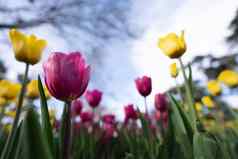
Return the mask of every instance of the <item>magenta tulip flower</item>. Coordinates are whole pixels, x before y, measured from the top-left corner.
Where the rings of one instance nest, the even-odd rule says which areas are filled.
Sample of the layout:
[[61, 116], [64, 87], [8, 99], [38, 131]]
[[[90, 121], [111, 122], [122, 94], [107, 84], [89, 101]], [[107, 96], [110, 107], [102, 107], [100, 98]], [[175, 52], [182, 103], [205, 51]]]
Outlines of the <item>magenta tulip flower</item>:
[[62, 53], [58, 52], [56, 52], [51, 54], [51, 55], [48, 59], [43, 65], [44, 72], [45, 76], [45, 82], [48, 89], [51, 95], [60, 100], [65, 101], [71, 101], [76, 99], [82, 95], [85, 91], [88, 85], [89, 80], [90, 76], [90, 67], [86, 64], [84, 59], [80, 53], [81, 52], [75, 52], [67, 54]]
[[125, 121], [128, 121], [130, 119], [134, 120], [138, 119], [138, 114], [136, 110], [134, 108], [133, 104], [130, 104], [124, 107], [125, 117]]
[[159, 93], [155, 95], [155, 108], [162, 113], [167, 111], [168, 109], [168, 102], [165, 94]]
[[103, 115], [102, 120], [104, 124], [113, 124], [111, 125], [115, 124], [115, 115], [111, 114], [105, 114], [107, 115]]
[[92, 108], [96, 108], [100, 103], [102, 98], [102, 92], [96, 89], [95, 89], [91, 91], [87, 90], [85, 96], [86, 99], [88, 103]]
[[94, 116], [95, 115], [91, 112], [81, 112], [80, 114], [81, 122], [84, 123], [89, 122], [93, 122]]
[[148, 96], [151, 92], [152, 90], [152, 82], [150, 77], [144, 76], [141, 78], [137, 78], [135, 81], [136, 87], [139, 93], [144, 97]]
[[83, 105], [80, 99], [76, 99], [78, 100], [74, 100], [71, 105], [72, 105], [71, 108], [72, 113], [75, 115], [80, 115], [81, 111], [82, 111]]

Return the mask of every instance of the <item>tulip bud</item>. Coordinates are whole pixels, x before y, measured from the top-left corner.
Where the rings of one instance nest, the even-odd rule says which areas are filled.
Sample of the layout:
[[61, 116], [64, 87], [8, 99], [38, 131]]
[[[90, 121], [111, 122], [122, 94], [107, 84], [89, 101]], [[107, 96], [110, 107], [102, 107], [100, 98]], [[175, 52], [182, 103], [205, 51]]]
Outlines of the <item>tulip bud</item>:
[[170, 73], [171, 77], [176, 78], [178, 75], [178, 69], [176, 63], [172, 63], [170, 66]]
[[18, 95], [20, 91], [21, 87], [21, 85], [17, 83], [14, 83], [10, 81], [6, 80], [1, 80], [0, 83], [0, 96], [3, 97], [8, 100], [12, 100], [16, 98]]
[[71, 101], [76, 99], [82, 95], [86, 89], [88, 84], [89, 80], [90, 67], [86, 64], [84, 59], [80, 53], [78, 52], [71, 53], [67, 54], [61, 53], [57, 52], [59, 53], [52, 53], [50, 57], [48, 59], [43, 65], [45, 77], [45, 82], [48, 89], [51, 95], [60, 100], [65, 101]]
[[238, 86], [238, 73], [232, 70], [225, 70], [223, 71], [219, 74], [218, 79], [219, 81], [230, 87], [234, 87]]
[[93, 122], [93, 120], [94, 116], [92, 112], [81, 112], [80, 114], [81, 122], [84, 123], [89, 122]]
[[208, 82], [207, 85], [208, 92], [212, 95], [215, 96], [219, 95], [221, 92], [221, 88], [219, 82], [215, 80], [212, 80]]
[[15, 58], [19, 61], [27, 63], [33, 65], [37, 63], [38, 63], [41, 58], [42, 53], [47, 44], [47, 42], [46, 41], [42, 39], [38, 39], [35, 35], [26, 35], [20, 32], [15, 29], [11, 29], [9, 33], [11, 43], [15, 54]]
[[72, 105], [71, 108], [72, 114], [76, 115], [80, 115], [81, 111], [82, 111], [83, 105], [80, 99], [76, 99], [78, 100], [74, 100], [71, 105]]
[[141, 78], [137, 78], [135, 81], [136, 87], [140, 94], [144, 97], [148, 96], [151, 92], [152, 90], [152, 82], [150, 77], [144, 76]]
[[210, 96], [205, 96], [203, 97], [202, 98], [202, 103], [209, 108], [214, 108], [215, 107], [215, 103], [214, 102]]
[[168, 107], [168, 102], [165, 94], [164, 94], [159, 93], [155, 95], [155, 106], [158, 111], [163, 112], [167, 111]]
[[102, 119], [103, 123], [108, 124], [115, 124], [115, 115], [111, 114], [105, 114], [107, 115], [103, 115]]
[[99, 105], [102, 98], [102, 92], [96, 89], [95, 89], [91, 91], [87, 90], [89, 91], [86, 91], [85, 97], [89, 105], [93, 108], [95, 108]]
[[135, 120], [138, 119], [138, 114], [136, 110], [134, 109], [133, 104], [130, 104], [124, 107], [125, 117], [125, 121], [127, 121], [129, 119]]
[[184, 31], [182, 31], [181, 36], [179, 36], [174, 33], [170, 33], [164, 37], [160, 38], [158, 42], [158, 46], [162, 51], [165, 55], [171, 58], [178, 58], [182, 56], [185, 53], [186, 49], [186, 45], [184, 37]]

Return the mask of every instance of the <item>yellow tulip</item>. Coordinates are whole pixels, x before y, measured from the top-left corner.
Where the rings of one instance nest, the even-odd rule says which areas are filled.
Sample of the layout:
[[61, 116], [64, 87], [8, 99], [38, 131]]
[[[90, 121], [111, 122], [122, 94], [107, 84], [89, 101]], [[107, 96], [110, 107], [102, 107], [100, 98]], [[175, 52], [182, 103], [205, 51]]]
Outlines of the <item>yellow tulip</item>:
[[186, 49], [186, 43], [184, 37], [184, 31], [182, 31], [180, 36], [179, 36], [174, 33], [170, 33], [164, 37], [160, 38], [159, 37], [158, 46], [162, 51], [165, 55], [171, 58], [178, 58], [182, 56], [185, 53]]
[[202, 99], [203, 104], [207, 106], [209, 108], [211, 108], [215, 107], [215, 103], [214, 102], [211, 98], [210, 96], [204, 96]]
[[178, 75], [178, 69], [176, 63], [172, 63], [170, 66], [170, 73], [171, 77], [176, 78]]
[[234, 71], [230, 70], [225, 70], [221, 72], [218, 77], [218, 80], [226, 85], [230, 87], [234, 87], [238, 85], [238, 73]]
[[7, 103], [7, 101], [4, 97], [0, 97], [0, 105], [1, 107], [6, 105]]
[[34, 98], [32, 99], [37, 98], [39, 97], [38, 85], [38, 81], [36, 80], [31, 80], [29, 84], [28, 82], [27, 88], [27, 92], [26, 95], [30, 98]]
[[195, 108], [199, 113], [202, 109], [202, 104], [200, 102], [196, 102], [195, 104]]
[[[38, 87], [38, 81], [36, 80], [31, 80], [29, 84], [28, 82], [27, 89], [27, 93], [26, 93], [28, 97], [34, 99], [39, 97], [40, 95]], [[49, 98], [50, 96], [50, 95], [46, 87], [44, 87], [44, 90], [46, 98]]]
[[10, 40], [12, 44], [13, 49], [15, 54], [15, 58], [19, 61], [34, 65], [35, 64], [41, 59], [41, 55], [43, 51], [43, 50], [46, 46], [47, 42], [45, 40], [39, 39], [34, 35], [25, 35], [25, 34], [20, 32], [15, 29], [11, 29], [9, 32]]
[[212, 95], [215, 96], [219, 95], [221, 92], [221, 88], [219, 82], [215, 80], [212, 80], [208, 82], [207, 85], [208, 92]]
[[21, 85], [17, 83], [13, 83], [7, 80], [1, 80], [0, 83], [0, 96], [10, 100], [16, 98], [18, 95], [20, 91], [21, 87]]

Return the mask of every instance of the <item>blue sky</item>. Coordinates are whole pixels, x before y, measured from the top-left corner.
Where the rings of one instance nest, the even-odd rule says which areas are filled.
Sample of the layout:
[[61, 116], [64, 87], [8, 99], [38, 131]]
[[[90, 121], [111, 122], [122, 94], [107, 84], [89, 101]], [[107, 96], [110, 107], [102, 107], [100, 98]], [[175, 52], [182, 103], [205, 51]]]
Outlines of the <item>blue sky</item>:
[[[104, 56], [101, 67], [93, 66], [94, 71], [103, 79], [101, 83], [91, 83], [89, 88], [98, 88], [104, 90], [103, 105], [107, 105], [107, 111], [121, 114], [123, 105], [129, 103], [134, 103], [139, 106], [143, 106], [143, 100], [136, 91], [134, 83], [134, 79], [139, 76], [148, 75], [152, 77], [153, 85], [153, 94], [164, 91], [175, 83], [169, 76], [168, 71], [168, 66], [173, 61], [164, 56], [156, 46], [158, 37], [172, 31], [178, 33], [182, 30], [185, 30], [188, 49], [187, 53], [183, 57], [185, 61], [189, 61], [193, 56], [214, 52], [216, 57], [230, 52], [225, 44], [224, 37], [230, 32], [227, 29], [230, 21], [234, 15], [235, 11], [238, 7], [238, 1], [236, 0], [173, 0], [133, 0], [132, 11], [130, 17], [132, 26], [135, 25], [145, 29], [138, 39], [125, 42], [123, 41], [113, 41], [104, 48]], [[80, 48], [80, 44], [77, 46], [70, 46], [65, 42], [63, 38], [59, 37], [54, 29], [49, 26], [28, 30], [29, 33], [35, 33], [40, 37], [47, 39], [49, 44], [41, 61], [45, 61], [51, 51], [71, 51]], [[10, 69], [9, 78], [14, 79], [15, 72], [23, 72], [23, 64], [12, 60], [14, 57], [8, 44], [2, 43], [0, 46], [1, 57]], [[42, 73], [41, 63], [32, 67], [30, 73], [31, 77], [36, 78], [37, 73]], [[150, 106], [153, 107], [153, 95], [149, 96]], [[7, 36], [7, 32], [0, 32], [1, 39]]]

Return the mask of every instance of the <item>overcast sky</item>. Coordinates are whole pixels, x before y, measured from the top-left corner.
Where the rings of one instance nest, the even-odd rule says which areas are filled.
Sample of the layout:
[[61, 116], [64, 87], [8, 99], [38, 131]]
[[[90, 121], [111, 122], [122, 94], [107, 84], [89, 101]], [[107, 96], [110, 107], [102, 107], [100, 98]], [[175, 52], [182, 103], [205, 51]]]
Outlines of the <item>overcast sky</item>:
[[[131, 15], [131, 20], [134, 25], [139, 25], [145, 29], [139, 38], [128, 42], [116, 41], [105, 48], [106, 55], [104, 59], [102, 68], [94, 68], [97, 73], [101, 71], [104, 79], [108, 81], [105, 89], [103, 84], [91, 84], [89, 88], [95, 88], [104, 89], [104, 95], [103, 104], [108, 106], [108, 111], [112, 111], [121, 114], [123, 104], [134, 103], [143, 107], [143, 100], [139, 95], [135, 89], [134, 80], [137, 76], [148, 75], [152, 77], [153, 85], [153, 93], [162, 92], [169, 88], [175, 82], [169, 77], [168, 66], [172, 61], [163, 55], [157, 47], [157, 41], [158, 37], [172, 31], [178, 33], [182, 30], [185, 30], [185, 36], [188, 47], [187, 53], [183, 57], [186, 62], [197, 55], [213, 52], [217, 57], [229, 52], [224, 42], [224, 38], [229, 32], [227, 29], [230, 21], [233, 17], [238, 6], [238, 0], [149, 0], [134, 0]], [[72, 48], [65, 43], [64, 39], [57, 36], [54, 29], [48, 26], [40, 28], [32, 29], [29, 32], [34, 32], [40, 37], [47, 39], [49, 44], [46, 50], [42, 61], [46, 60], [50, 51], [70, 51]], [[23, 64], [12, 60], [14, 57], [8, 45], [4, 44], [0, 44], [1, 57], [11, 71], [8, 76], [13, 79], [16, 72], [23, 72]], [[42, 72], [41, 63], [31, 68], [30, 74], [32, 78], [35, 78], [38, 72]], [[152, 108], [153, 99], [153, 95], [149, 97], [150, 105]], [[5, 32], [1, 32], [0, 36], [7, 36]]]

